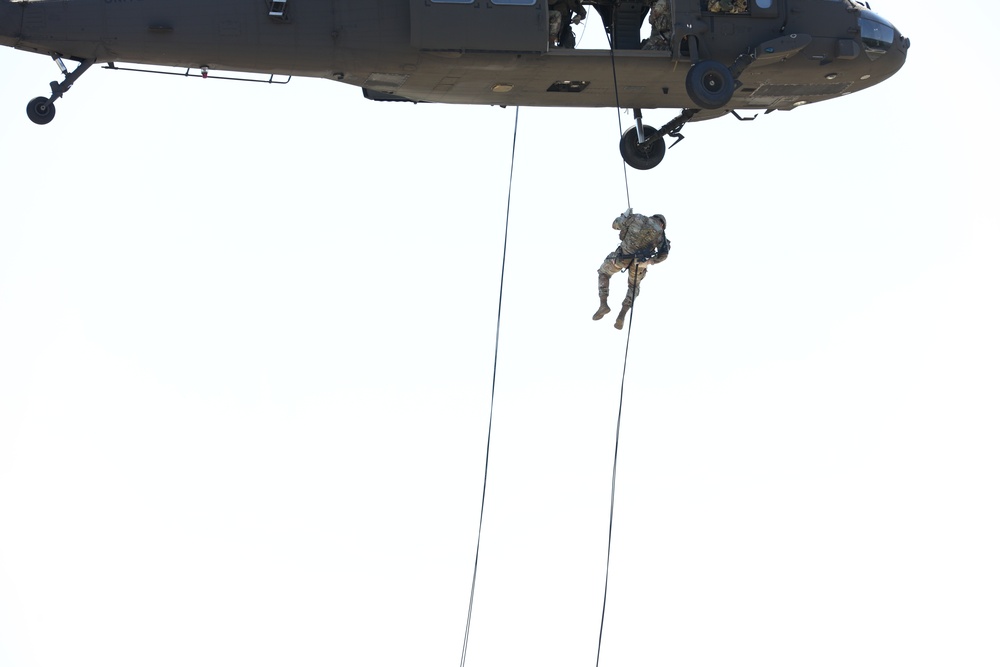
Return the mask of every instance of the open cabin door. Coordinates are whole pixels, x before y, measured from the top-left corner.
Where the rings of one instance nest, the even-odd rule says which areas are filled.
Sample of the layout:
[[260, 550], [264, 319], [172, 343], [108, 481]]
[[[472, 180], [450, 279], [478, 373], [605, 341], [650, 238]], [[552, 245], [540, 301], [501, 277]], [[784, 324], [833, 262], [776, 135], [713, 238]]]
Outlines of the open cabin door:
[[411, 43], [416, 48], [424, 50], [511, 52], [546, 52], [548, 43], [548, 0], [410, 0], [411, 28]]

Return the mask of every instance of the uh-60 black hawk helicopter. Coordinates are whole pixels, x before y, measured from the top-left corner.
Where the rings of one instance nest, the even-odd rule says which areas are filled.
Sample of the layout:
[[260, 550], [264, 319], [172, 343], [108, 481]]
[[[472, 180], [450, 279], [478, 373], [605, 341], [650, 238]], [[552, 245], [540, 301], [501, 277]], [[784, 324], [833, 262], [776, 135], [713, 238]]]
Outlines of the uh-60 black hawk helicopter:
[[[653, 0], [583, 0], [602, 18], [608, 38], [609, 49], [551, 48], [548, 0], [0, 0], [0, 44], [53, 57], [65, 78], [50, 84], [51, 95], [32, 99], [27, 109], [30, 120], [43, 125], [54, 118], [54, 104], [94, 63], [120, 69], [116, 63], [179, 67], [208, 77], [211, 70], [259, 73], [282, 76], [321, 77], [359, 86], [371, 100], [562, 107], [613, 107], [635, 109], [636, 126], [623, 135], [620, 146], [624, 160], [634, 168], [649, 169], [660, 163], [666, 151], [665, 136], [679, 140], [686, 121], [710, 119], [743, 110], [772, 112], [843, 96], [883, 82], [903, 66], [910, 43], [889, 23], [855, 0], [731, 0], [721, 13], [718, 0], [668, 0], [669, 17], [659, 50], [643, 50], [640, 33]], [[642, 109], [677, 108], [682, 112], [658, 130], [642, 123]], [[71, 72], [64, 64], [65, 59], [79, 63]]]

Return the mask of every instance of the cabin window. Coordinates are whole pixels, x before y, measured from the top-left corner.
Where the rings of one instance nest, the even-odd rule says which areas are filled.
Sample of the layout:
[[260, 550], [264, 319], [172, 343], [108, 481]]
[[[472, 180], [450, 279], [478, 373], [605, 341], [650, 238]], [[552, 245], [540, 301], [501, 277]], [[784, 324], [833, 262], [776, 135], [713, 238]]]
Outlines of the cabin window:
[[862, 40], [866, 51], [870, 58], [874, 59], [886, 53], [892, 47], [895, 32], [893, 28], [878, 21], [867, 18], [860, 18], [859, 20], [862, 36]]
[[749, 14], [748, 4], [749, 0], [702, 0], [701, 5], [702, 12], [707, 12], [712, 14], [745, 15]]
[[701, 6], [702, 12], [714, 15], [733, 16], [751, 16], [763, 18], [773, 18], [778, 16], [778, 0], [701, 0]]

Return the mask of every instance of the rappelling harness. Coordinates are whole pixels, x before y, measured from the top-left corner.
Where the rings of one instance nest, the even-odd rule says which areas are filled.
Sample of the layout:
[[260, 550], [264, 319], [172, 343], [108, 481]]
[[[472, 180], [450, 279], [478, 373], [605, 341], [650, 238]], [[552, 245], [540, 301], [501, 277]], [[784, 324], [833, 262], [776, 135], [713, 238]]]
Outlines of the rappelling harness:
[[629, 254], [623, 253], [621, 245], [619, 245], [614, 254], [615, 261], [624, 260], [629, 262], [625, 267], [621, 269], [620, 273], [627, 271], [634, 265], [652, 261], [662, 255], [666, 257], [670, 249], [670, 243], [666, 236], [664, 230], [657, 245], [645, 248], [637, 252]]

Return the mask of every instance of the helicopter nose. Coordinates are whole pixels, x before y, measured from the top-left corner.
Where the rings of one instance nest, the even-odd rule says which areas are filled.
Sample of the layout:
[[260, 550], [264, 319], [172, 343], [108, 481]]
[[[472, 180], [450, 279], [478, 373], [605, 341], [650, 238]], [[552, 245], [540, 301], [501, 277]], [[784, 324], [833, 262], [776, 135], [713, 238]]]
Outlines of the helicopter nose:
[[898, 61], [898, 67], [902, 67], [907, 58], [911, 42], [909, 38], [905, 37], [897, 30], [896, 33], [896, 38], [895, 42]]
[[873, 84], [888, 78], [900, 69], [905, 63], [910, 45], [910, 40], [902, 36], [901, 32], [888, 21], [868, 9], [860, 9], [858, 20], [863, 46], [872, 64], [871, 76], [874, 80], [869, 79]]

